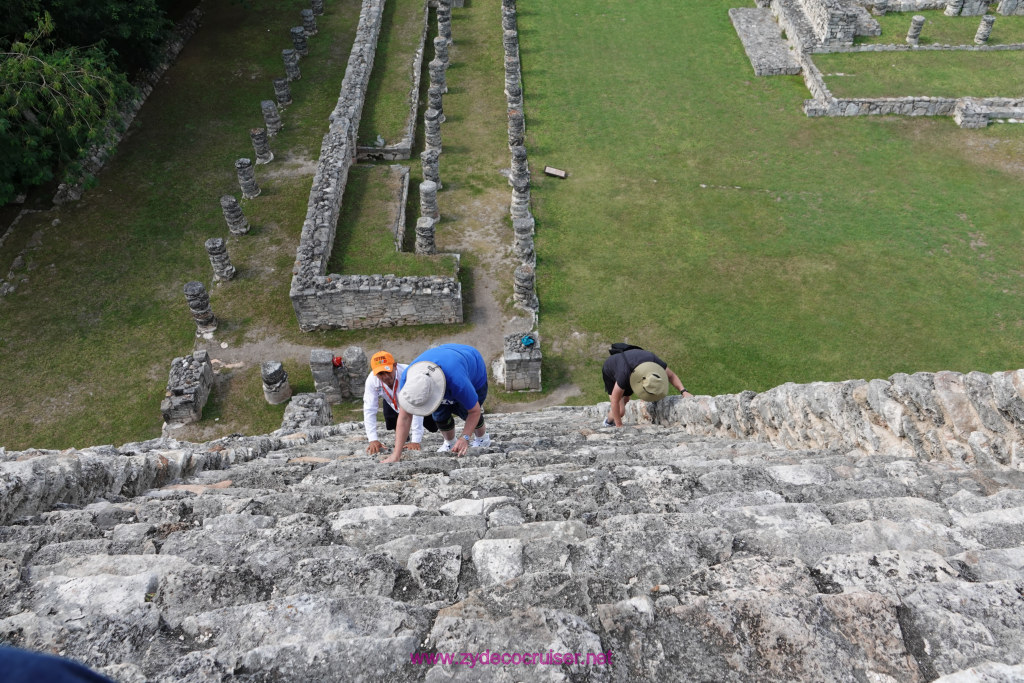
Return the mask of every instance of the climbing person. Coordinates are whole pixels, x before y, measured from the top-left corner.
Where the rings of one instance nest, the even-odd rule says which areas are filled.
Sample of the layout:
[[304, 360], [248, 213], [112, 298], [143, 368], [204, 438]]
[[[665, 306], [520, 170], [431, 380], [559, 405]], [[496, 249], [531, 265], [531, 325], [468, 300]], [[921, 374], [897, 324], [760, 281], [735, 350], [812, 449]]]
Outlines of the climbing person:
[[[399, 462], [414, 416], [431, 416], [445, 440], [437, 452], [453, 452], [457, 457], [472, 447], [486, 447], [492, 442], [485, 429], [482, 403], [486, 398], [488, 386], [486, 365], [480, 352], [471, 346], [456, 344], [444, 344], [421, 353], [400, 376], [398, 398], [399, 408], [394, 449], [391, 456], [381, 461], [385, 463]], [[458, 416], [465, 422], [461, 439], [456, 439], [454, 415]]]
[[[399, 413], [397, 395], [399, 387], [398, 376], [409, 366], [402, 364], [397, 364], [393, 355], [386, 351], [377, 351], [370, 360], [371, 371], [365, 380], [363, 402], [364, 427], [368, 441], [367, 453], [372, 455], [381, 451], [384, 447], [378, 436], [378, 424], [377, 420], [378, 406], [382, 404], [386, 430], [394, 431]], [[414, 416], [411, 423], [411, 441], [404, 447], [409, 450], [419, 450], [424, 431], [437, 432], [437, 427], [431, 417]]]
[[691, 396], [675, 373], [654, 353], [635, 346], [624, 344], [613, 344], [609, 351], [610, 355], [604, 362], [602, 372], [606, 392], [609, 396], [610, 408], [602, 426], [608, 427], [612, 426], [621, 427], [626, 405], [633, 395], [642, 400], [654, 402], [667, 396], [669, 383], [684, 396]]

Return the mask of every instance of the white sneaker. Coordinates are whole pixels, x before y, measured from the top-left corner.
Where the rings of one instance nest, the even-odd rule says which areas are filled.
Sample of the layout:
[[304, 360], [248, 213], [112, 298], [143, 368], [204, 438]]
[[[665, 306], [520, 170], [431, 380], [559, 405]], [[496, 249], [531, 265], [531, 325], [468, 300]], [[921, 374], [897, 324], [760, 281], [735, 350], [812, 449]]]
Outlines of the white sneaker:
[[471, 443], [471, 447], [488, 447], [491, 443], [491, 439], [488, 434], [485, 433], [482, 437], [474, 437]]
[[455, 442], [444, 441], [438, 448], [436, 452], [450, 452]]

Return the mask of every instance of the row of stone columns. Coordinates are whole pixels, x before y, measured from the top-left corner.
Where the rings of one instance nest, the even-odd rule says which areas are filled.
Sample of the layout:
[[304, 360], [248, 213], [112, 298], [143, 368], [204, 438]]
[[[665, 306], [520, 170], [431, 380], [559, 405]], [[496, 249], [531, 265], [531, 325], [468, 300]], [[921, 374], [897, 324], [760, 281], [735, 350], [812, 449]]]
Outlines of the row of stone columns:
[[433, 41], [435, 58], [428, 64], [430, 83], [427, 91], [428, 105], [424, 115], [425, 150], [420, 155], [423, 179], [420, 185], [420, 211], [416, 226], [415, 252], [421, 254], [436, 254], [435, 229], [440, 217], [438, 194], [442, 187], [439, 169], [439, 163], [442, 150], [441, 125], [445, 120], [443, 109], [443, 95], [447, 92], [446, 73], [450, 60], [449, 47], [452, 43], [451, 20], [451, 0], [438, 0], [436, 11], [438, 34]]
[[[988, 42], [995, 20], [995, 16], [986, 14], [982, 17], [973, 42], [978, 45], [983, 45]], [[915, 46], [919, 45], [920, 36], [924, 25], [926, 21], [925, 17], [921, 15], [914, 15], [906, 37], [906, 42], [910, 45]]]

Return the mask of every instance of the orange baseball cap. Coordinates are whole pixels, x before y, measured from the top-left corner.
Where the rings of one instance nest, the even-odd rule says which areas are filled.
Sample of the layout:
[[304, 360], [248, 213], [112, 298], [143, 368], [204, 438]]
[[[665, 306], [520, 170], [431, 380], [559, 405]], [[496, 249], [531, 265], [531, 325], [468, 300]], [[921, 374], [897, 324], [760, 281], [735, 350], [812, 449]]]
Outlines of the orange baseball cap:
[[372, 356], [371, 363], [371, 367], [372, 373], [376, 375], [382, 372], [393, 372], [395, 368], [395, 360], [392, 354], [385, 351], [379, 351]]

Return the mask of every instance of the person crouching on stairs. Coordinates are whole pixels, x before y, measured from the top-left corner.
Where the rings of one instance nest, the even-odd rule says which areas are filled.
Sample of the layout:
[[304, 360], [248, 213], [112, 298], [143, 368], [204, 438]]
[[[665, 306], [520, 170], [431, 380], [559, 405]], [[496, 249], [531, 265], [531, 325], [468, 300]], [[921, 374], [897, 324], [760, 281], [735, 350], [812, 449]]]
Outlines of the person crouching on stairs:
[[[371, 372], [365, 380], [363, 402], [364, 427], [369, 444], [365, 452], [372, 455], [383, 450], [383, 443], [378, 439], [377, 418], [378, 407], [383, 399], [383, 410], [386, 430], [395, 430], [399, 412], [397, 395], [399, 389], [398, 376], [407, 369], [408, 365], [397, 364], [392, 354], [386, 351], [379, 351], [371, 357]], [[411, 442], [405, 445], [406, 450], [419, 450], [424, 431], [437, 432], [437, 427], [431, 417], [414, 416], [411, 425]]]
[[634, 394], [639, 399], [651, 402], [659, 401], [667, 395], [670, 382], [684, 397], [692, 396], [686, 389], [677, 375], [667, 367], [667, 363], [651, 352], [640, 348], [634, 348], [608, 356], [604, 363], [602, 373], [606, 391], [609, 395], [610, 407], [602, 426], [607, 427], [621, 427], [626, 405]]

